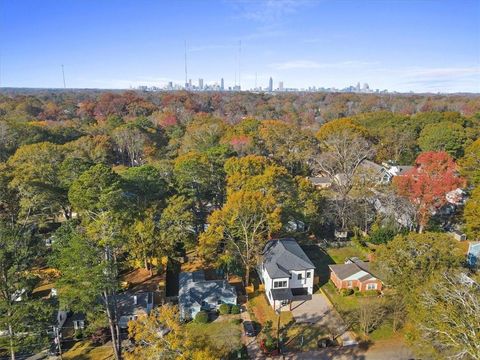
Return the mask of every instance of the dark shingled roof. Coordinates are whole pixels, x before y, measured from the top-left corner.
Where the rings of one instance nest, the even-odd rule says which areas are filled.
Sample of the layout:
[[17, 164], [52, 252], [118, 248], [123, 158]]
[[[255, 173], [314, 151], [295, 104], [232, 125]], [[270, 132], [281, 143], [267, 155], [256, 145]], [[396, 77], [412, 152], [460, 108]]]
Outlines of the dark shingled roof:
[[293, 299], [293, 294], [290, 288], [282, 288], [278, 289], [271, 289], [271, 293], [274, 300], [289, 300]]
[[295, 239], [291, 238], [271, 240], [266, 244], [263, 253], [263, 264], [271, 279], [289, 277], [292, 270], [307, 270], [316, 268], [298, 244]]

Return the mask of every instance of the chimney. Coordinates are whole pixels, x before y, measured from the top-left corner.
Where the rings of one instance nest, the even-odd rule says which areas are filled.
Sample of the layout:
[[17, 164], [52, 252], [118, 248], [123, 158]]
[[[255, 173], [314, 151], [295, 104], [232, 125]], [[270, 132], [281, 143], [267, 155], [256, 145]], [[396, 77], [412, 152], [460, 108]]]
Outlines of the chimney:
[[135, 305], [137, 305], [138, 304], [137, 295], [135, 295], [133, 296], [134, 304]]

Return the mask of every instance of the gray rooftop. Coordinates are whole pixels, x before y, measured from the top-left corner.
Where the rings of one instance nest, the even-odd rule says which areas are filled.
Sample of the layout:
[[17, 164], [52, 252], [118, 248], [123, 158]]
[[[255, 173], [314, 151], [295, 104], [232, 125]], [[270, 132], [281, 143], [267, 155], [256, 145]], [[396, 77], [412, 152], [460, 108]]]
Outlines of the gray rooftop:
[[153, 306], [154, 300], [152, 292], [147, 292], [135, 293], [125, 292], [117, 295], [116, 299], [118, 308], [117, 307], [118, 316], [129, 316], [135, 314], [139, 311], [149, 312]]
[[292, 300], [293, 298], [293, 294], [290, 288], [282, 288], [278, 289], [271, 289], [271, 293], [274, 300]]
[[314, 185], [320, 185], [327, 184], [331, 184], [331, 182], [330, 178], [323, 176], [318, 176], [314, 177], [308, 177], [308, 180]]
[[263, 264], [271, 279], [289, 277], [292, 270], [307, 270], [316, 268], [294, 238], [287, 238], [283, 239], [270, 240], [266, 245], [263, 251]]
[[[341, 280], [345, 279], [363, 270], [373, 276], [370, 270], [369, 263], [362, 261], [357, 258], [353, 258], [348, 260], [345, 264], [341, 264], [329, 265], [330, 270], [335, 273], [337, 277]], [[370, 276], [364, 276], [358, 280], [364, 280]]]
[[185, 308], [193, 306], [201, 306], [203, 301], [215, 301], [227, 298], [236, 297], [236, 291], [234, 287], [229, 284], [226, 280], [206, 280], [204, 272], [201, 269], [200, 271], [190, 272], [183, 272], [179, 274], [179, 305]]

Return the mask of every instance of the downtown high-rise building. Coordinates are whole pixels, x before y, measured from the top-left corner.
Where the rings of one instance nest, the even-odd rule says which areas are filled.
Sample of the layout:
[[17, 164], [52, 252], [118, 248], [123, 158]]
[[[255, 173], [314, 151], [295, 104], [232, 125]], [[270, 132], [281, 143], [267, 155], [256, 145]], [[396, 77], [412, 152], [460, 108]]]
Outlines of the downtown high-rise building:
[[271, 92], [273, 91], [273, 81], [272, 77], [270, 77], [269, 82], [269, 84], [268, 91]]
[[220, 88], [223, 92], [224, 88], [224, 78], [221, 78], [220, 87]]
[[283, 81], [280, 81], [278, 84], [278, 89], [279, 91], [283, 91], [284, 89], [284, 85]]
[[202, 90], [204, 86], [204, 82], [202, 78], [199, 78], [198, 83], [199, 89]]

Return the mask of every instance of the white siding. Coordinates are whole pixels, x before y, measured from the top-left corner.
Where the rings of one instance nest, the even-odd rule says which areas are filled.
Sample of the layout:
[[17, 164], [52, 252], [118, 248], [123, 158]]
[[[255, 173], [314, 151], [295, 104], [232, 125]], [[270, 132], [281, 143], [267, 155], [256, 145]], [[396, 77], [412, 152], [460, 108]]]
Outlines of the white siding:
[[[273, 306], [273, 300], [271, 296], [270, 292], [273, 287], [273, 283], [276, 281], [287, 281], [287, 288], [307, 288], [308, 294], [313, 294], [313, 289], [314, 269], [298, 271], [291, 271], [291, 278], [285, 278], [271, 279], [267, 271], [262, 267], [262, 275], [263, 281], [265, 288], [265, 293], [271, 306]], [[299, 281], [298, 274], [302, 274], [302, 277]], [[311, 273], [308, 279], [307, 277], [307, 272]]]

